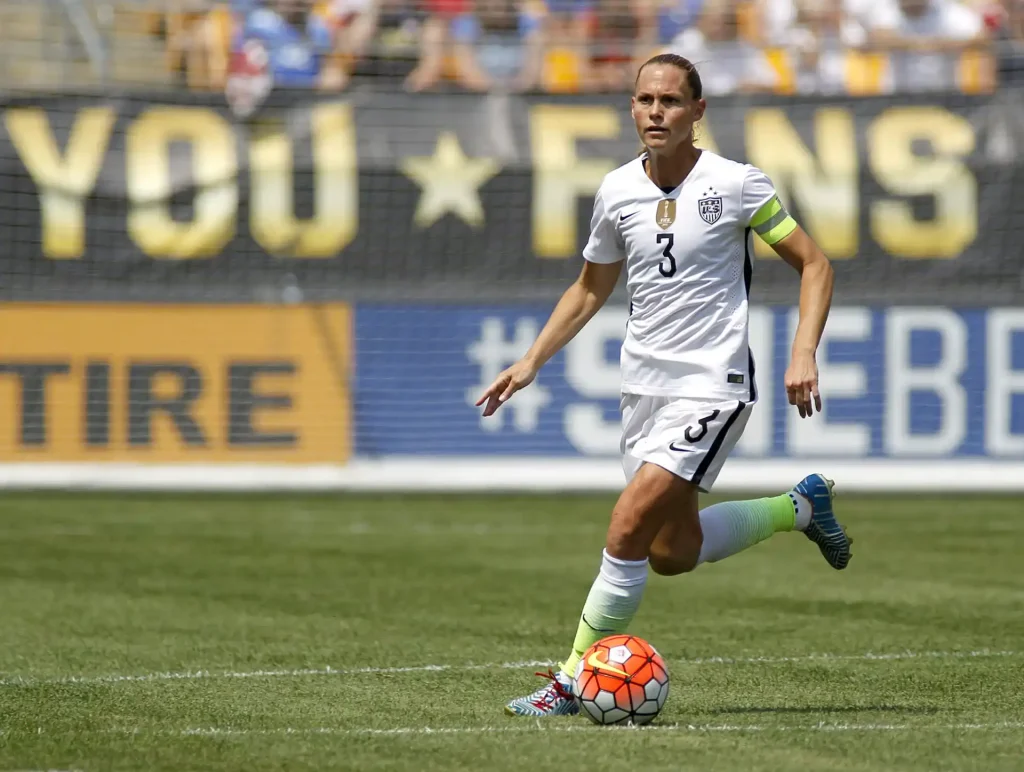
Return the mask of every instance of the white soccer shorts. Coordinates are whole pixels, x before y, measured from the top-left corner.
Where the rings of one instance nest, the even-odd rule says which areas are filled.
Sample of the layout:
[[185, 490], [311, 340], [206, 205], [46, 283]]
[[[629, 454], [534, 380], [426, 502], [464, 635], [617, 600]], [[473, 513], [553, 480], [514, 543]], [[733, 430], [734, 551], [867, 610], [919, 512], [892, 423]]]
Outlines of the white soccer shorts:
[[620, 444], [623, 468], [627, 481], [631, 480], [644, 462], [654, 464], [692, 483], [705, 493], [711, 490], [725, 461], [743, 433], [754, 404], [746, 402], [623, 394], [621, 403], [622, 433]]

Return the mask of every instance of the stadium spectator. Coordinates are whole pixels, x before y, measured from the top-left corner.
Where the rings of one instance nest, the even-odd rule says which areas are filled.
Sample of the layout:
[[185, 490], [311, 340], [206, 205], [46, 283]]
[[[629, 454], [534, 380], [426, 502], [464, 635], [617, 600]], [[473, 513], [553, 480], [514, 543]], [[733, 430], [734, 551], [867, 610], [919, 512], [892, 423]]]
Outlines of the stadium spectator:
[[413, 71], [419, 59], [419, 12], [410, 0], [379, 0], [374, 35], [368, 54], [356, 63], [355, 73], [380, 78], [402, 81]]
[[987, 28], [997, 43], [997, 57], [998, 79], [1000, 83], [1008, 83], [1019, 84], [1024, 82], [1024, 0], [1003, 0], [999, 2], [990, 2], [982, 7], [982, 15]]
[[637, 44], [640, 21], [635, 6], [621, 0], [598, 0], [597, 17], [593, 25], [592, 50], [589, 69], [591, 73], [590, 87], [602, 91], [626, 91], [631, 93], [637, 69], [632, 65], [640, 53]]
[[201, 88], [205, 86], [205, 74], [201, 65], [201, 39], [204, 20], [208, 11], [208, 4], [202, 0], [172, 0], [157, 7], [142, 8], [141, 15], [142, 28], [147, 34], [162, 42], [167, 71], [178, 84]]
[[515, 85], [517, 90], [527, 91], [539, 88], [546, 91], [571, 92], [593, 90], [599, 86], [599, 79], [590, 64], [591, 44], [596, 28], [604, 19], [599, 20], [596, 0], [523, 0], [520, 6], [519, 27], [523, 48], [522, 66]]
[[[876, 0], [841, 0], [842, 15], [841, 32], [844, 45], [849, 47], [862, 49], [867, 47], [871, 23], [871, 13]], [[879, 0], [890, 4], [894, 0]]]
[[476, 55], [476, 47], [482, 35], [482, 26], [477, 16], [474, 0], [424, 0], [424, 7], [427, 17], [420, 28], [420, 56], [417, 66], [408, 76], [405, 83], [408, 90], [416, 92], [433, 88], [443, 79], [447, 78], [472, 91], [484, 91], [490, 88], [492, 81], [480, 65]]
[[697, 23], [705, 0], [633, 0], [633, 11], [637, 20], [636, 49], [635, 70], [652, 55], [665, 51], [680, 34]]
[[759, 43], [778, 75], [776, 90], [784, 93], [821, 94], [837, 94], [845, 91], [845, 53], [840, 37], [842, 14], [840, 0], [762, 0], [755, 7], [755, 18], [751, 25]]
[[232, 0], [231, 4], [217, 7], [206, 18], [203, 43], [209, 87], [228, 90], [229, 100], [236, 98], [243, 102], [260, 99], [271, 87], [339, 89], [345, 85], [354, 57], [363, 51], [373, 33], [375, 0], [347, 0], [331, 3], [308, 0], [269, 0], [263, 3], [252, 0]]
[[492, 88], [507, 90], [512, 87], [520, 76], [527, 56], [526, 48], [522, 43], [519, 29], [520, 19], [520, 10], [515, 0], [488, 0], [479, 7], [481, 23], [484, 31], [475, 51], [476, 58], [480, 65], [492, 82]]
[[705, 94], [715, 96], [734, 93], [767, 92], [775, 90], [779, 83], [778, 73], [757, 41], [748, 31], [742, 33], [740, 22], [741, 5], [734, 0], [705, 0], [696, 22], [682, 31], [667, 47], [670, 51], [684, 56], [699, 66]]
[[[847, 42], [853, 46], [862, 40], [867, 47], [884, 52], [887, 56], [887, 74], [884, 91], [930, 91], [950, 89], [963, 84], [963, 66], [966, 52], [984, 55], [989, 41], [980, 12], [955, 0], [846, 0], [848, 13]], [[979, 77], [984, 80], [991, 80], [983, 72]]]
[[381, 3], [377, 0], [332, 0], [327, 11], [327, 21], [333, 35], [332, 55], [335, 59], [333, 66], [328, 68], [329, 77], [337, 78], [337, 82], [328, 84], [336, 88], [344, 88], [353, 72], [371, 53], [381, 14]]

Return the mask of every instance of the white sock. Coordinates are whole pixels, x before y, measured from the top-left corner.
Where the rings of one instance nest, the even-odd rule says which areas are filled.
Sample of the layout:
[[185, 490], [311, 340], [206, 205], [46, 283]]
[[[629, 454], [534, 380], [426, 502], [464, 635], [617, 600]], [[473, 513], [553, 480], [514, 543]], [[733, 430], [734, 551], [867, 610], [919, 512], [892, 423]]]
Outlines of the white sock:
[[789, 494], [793, 501], [796, 512], [795, 530], [803, 531], [809, 526], [813, 511], [811, 503], [806, 497], [791, 490]]
[[583, 609], [571, 653], [562, 666], [562, 672], [571, 677], [580, 658], [589, 647], [608, 635], [625, 632], [640, 604], [648, 574], [648, 560], [630, 561], [612, 557], [604, 549], [600, 571], [592, 586]]

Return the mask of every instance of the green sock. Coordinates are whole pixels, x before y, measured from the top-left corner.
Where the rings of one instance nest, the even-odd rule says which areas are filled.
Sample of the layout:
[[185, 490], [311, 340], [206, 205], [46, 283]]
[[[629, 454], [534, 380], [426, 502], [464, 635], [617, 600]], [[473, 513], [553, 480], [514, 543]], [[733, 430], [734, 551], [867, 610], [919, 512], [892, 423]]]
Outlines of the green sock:
[[765, 540], [778, 531], [792, 531], [797, 525], [797, 506], [801, 503], [788, 493], [779, 496], [746, 501], [718, 503], [700, 511], [700, 519], [703, 535], [703, 541], [698, 563], [719, 561]]
[[639, 607], [647, 577], [648, 560], [631, 561], [614, 558], [604, 551], [600, 571], [592, 586], [584, 607], [570, 654], [560, 666], [562, 673], [571, 678], [579, 661], [590, 646], [607, 636], [625, 632]]

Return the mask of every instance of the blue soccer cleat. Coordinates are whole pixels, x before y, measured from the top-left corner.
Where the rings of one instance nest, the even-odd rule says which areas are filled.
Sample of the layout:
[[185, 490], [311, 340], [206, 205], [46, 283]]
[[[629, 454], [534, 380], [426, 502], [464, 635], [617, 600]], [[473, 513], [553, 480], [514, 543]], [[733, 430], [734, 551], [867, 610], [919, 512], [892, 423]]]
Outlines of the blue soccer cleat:
[[572, 694], [572, 685], [570, 680], [560, 672], [556, 674], [550, 670], [546, 673], [535, 674], [550, 679], [549, 683], [539, 689], [531, 695], [513, 700], [506, 705], [504, 709], [506, 714], [514, 716], [522, 716], [539, 717], [557, 715], [575, 715], [579, 713], [579, 706]]
[[812, 514], [810, 523], [803, 533], [818, 546], [829, 565], [838, 570], [844, 569], [850, 561], [852, 539], [848, 537], [844, 527], [837, 522], [833, 510], [833, 492], [834, 482], [819, 474], [811, 474], [792, 489], [812, 504]]

